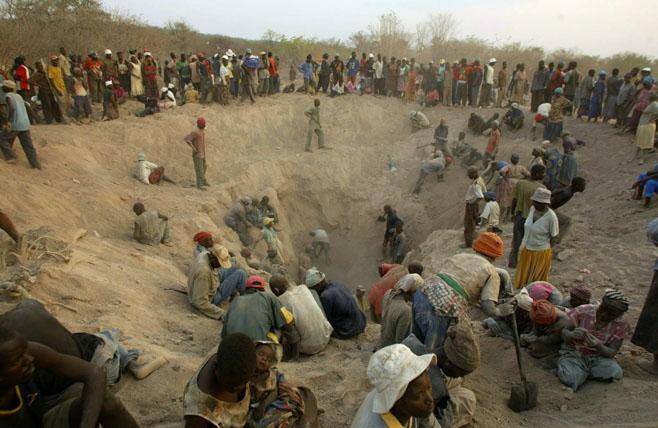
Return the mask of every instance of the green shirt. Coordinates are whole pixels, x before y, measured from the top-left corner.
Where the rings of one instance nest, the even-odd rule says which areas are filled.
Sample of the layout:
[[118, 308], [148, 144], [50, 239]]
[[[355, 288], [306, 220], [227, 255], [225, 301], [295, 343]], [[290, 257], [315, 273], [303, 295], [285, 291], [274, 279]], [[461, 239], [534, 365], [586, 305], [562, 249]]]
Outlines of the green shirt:
[[540, 181], [536, 181], [524, 179], [521, 179], [517, 184], [514, 195], [516, 202], [515, 214], [520, 212], [524, 219], [527, 218], [532, 203], [531, 199], [536, 189], [540, 187], [544, 188], [545, 187]]
[[240, 296], [231, 302], [228, 312], [225, 317], [224, 322], [224, 327], [222, 331], [222, 338], [229, 334], [238, 332], [247, 335], [254, 341], [262, 341], [269, 340], [267, 335], [271, 330], [280, 329], [287, 324], [282, 312], [283, 306], [277, 297], [270, 293], [266, 292], [255, 292]]

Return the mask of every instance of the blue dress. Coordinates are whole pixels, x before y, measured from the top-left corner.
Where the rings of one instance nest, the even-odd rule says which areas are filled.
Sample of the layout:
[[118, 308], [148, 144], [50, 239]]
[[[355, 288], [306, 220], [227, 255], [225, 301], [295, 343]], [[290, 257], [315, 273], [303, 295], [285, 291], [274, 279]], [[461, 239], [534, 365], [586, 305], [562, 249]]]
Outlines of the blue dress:
[[590, 106], [588, 116], [590, 118], [598, 118], [602, 113], [602, 107], [605, 91], [605, 80], [600, 78], [595, 84], [592, 94], [590, 102]]

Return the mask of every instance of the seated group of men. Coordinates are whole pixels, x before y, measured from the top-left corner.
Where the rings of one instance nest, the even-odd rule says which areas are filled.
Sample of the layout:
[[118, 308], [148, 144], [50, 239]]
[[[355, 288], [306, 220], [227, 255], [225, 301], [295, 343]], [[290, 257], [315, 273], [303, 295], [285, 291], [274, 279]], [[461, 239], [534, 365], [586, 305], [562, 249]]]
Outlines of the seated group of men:
[[569, 298], [563, 299], [560, 291], [547, 282], [535, 282], [514, 293], [509, 275], [506, 270], [494, 267], [493, 262], [504, 254], [502, 240], [494, 233], [486, 232], [479, 235], [473, 246], [475, 254], [461, 253], [446, 259], [439, 273], [421, 278], [422, 267], [414, 262], [407, 267], [400, 265], [381, 265], [381, 278], [372, 287], [368, 296], [373, 319], [382, 321], [380, 341], [368, 367], [368, 377], [375, 388], [366, 398], [352, 424], [352, 428], [398, 426], [431, 426], [436, 421], [442, 426], [463, 426], [471, 421], [476, 405], [475, 394], [463, 386], [462, 378], [476, 369], [480, 364], [479, 341], [471, 330], [471, 322], [467, 313], [470, 306], [478, 305], [489, 317], [482, 324], [492, 335], [512, 339], [511, 319], [512, 311], [516, 315], [522, 342], [532, 356], [539, 358], [552, 357], [559, 380], [574, 391], [589, 379], [611, 382], [622, 378], [622, 369], [614, 358], [631, 329], [623, 317], [628, 308], [628, 301], [620, 291], [607, 289], [600, 304], [590, 304], [591, 292], [581, 285], [571, 289]]

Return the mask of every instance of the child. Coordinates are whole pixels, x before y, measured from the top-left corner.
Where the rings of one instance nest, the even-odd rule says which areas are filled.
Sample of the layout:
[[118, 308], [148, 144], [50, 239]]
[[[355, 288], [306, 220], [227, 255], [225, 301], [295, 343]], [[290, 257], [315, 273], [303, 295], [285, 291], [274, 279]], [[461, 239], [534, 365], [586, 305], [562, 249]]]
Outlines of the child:
[[500, 212], [500, 208], [495, 196], [492, 192], [484, 192], [484, 198], [486, 203], [484, 207], [483, 211], [480, 215], [480, 227], [488, 226], [487, 231], [495, 233], [500, 235], [502, 231], [499, 227]]
[[91, 105], [88, 94], [88, 85], [85, 77], [84, 77], [80, 68], [74, 68], [73, 73], [74, 74], [73, 81], [73, 92], [74, 102], [73, 115], [78, 120], [83, 113], [86, 119], [90, 119], [91, 113]]
[[114, 92], [113, 83], [111, 80], [105, 81], [105, 88], [103, 94], [103, 120], [111, 120], [118, 119], [119, 116], [118, 107], [116, 96]]
[[276, 366], [282, 357], [282, 349], [280, 345], [274, 342], [259, 341], [255, 343], [256, 349], [256, 369], [251, 379], [250, 385], [251, 399], [250, 421], [253, 426], [273, 427], [294, 426], [303, 418], [316, 417], [311, 410], [312, 405], [305, 409], [304, 397], [314, 398], [310, 391], [295, 387], [285, 380], [284, 375], [278, 371]]

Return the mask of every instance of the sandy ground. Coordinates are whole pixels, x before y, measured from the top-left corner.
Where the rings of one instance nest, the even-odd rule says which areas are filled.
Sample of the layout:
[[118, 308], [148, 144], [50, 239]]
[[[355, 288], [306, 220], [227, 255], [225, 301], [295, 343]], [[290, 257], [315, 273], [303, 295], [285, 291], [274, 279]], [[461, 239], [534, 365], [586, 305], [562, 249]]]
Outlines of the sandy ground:
[[[27, 288], [73, 331], [93, 331], [109, 327], [119, 328], [129, 346], [168, 357], [170, 364], [142, 382], [124, 378], [117, 392], [143, 426], [177, 425], [181, 419], [183, 387], [202, 359], [217, 346], [221, 324], [193, 313], [184, 295], [166, 289], [185, 287], [193, 246], [191, 235], [204, 228], [213, 232], [231, 249], [239, 250], [237, 236], [223, 225], [222, 216], [241, 196], [269, 194], [280, 214], [285, 255], [292, 271], [313, 227], [322, 227], [331, 232], [334, 264], [322, 267], [330, 277], [350, 285], [369, 285], [375, 279], [384, 227], [375, 221], [385, 203], [391, 203], [403, 218], [413, 247], [421, 247], [411, 256], [426, 261], [433, 271], [440, 268], [441, 259], [459, 251], [463, 197], [467, 181], [462, 167], [450, 168], [443, 183], [428, 179], [420, 196], [411, 196], [421, 160], [430, 150], [416, 147], [431, 142], [433, 129], [412, 133], [405, 114], [413, 108], [391, 99], [351, 96], [332, 99], [322, 97], [322, 120], [330, 150], [302, 153], [306, 130], [303, 112], [313, 101], [307, 96], [296, 94], [259, 99], [255, 106], [244, 104], [227, 107], [190, 105], [145, 119], [124, 115], [120, 120], [83, 125], [36, 126], [32, 133], [44, 170], [28, 170], [23, 157], [18, 165], [1, 164], [2, 206], [22, 230], [47, 225], [66, 241], [81, 227], [90, 232], [75, 245], [71, 263], [47, 263], [36, 281]], [[631, 200], [629, 186], [641, 167], [629, 162], [633, 152], [627, 136], [617, 136], [611, 127], [567, 121], [567, 128], [589, 144], [576, 152], [590, 187], [562, 209], [576, 221], [562, 248], [574, 251], [568, 259], [554, 263], [551, 280], [564, 290], [583, 280], [599, 298], [606, 287], [615, 286], [625, 291], [633, 304], [627, 318], [634, 325], [649, 285], [656, 252], [645, 240], [644, 226], [656, 213]], [[540, 383], [540, 406], [519, 416], [505, 407], [511, 385], [519, 381], [512, 343], [482, 336], [483, 365], [465, 381], [478, 395], [476, 426], [564, 426], [595, 425], [657, 426], [656, 379], [645, 375], [635, 363], [647, 355], [631, 345], [625, 345], [619, 358], [625, 373], [624, 381], [610, 385], [591, 383], [575, 394], [563, 390], [555, 377], [530, 360], [527, 377]], [[369, 388], [365, 369], [379, 330], [370, 324], [365, 334], [353, 341], [333, 341], [323, 353], [281, 366], [290, 379], [313, 388], [324, 411], [323, 427], [347, 426]], [[139, 200], [169, 216], [175, 247], [145, 247], [131, 241], [132, 204]], [[200, 114], [208, 120], [208, 178], [212, 186], [207, 193], [194, 190], [191, 153], [182, 140]], [[178, 185], [145, 186], [130, 177], [131, 164], [142, 150], [150, 160], [163, 165]], [[451, 142], [465, 126], [470, 109], [438, 108], [426, 112], [434, 127], [442, 116], [448, 120]], [[533, 144], [527, 128], [515, 134], [504, 133], [502, 159], [517, 151], [527, 165]], [[386, 166], [389, 155], [398, 162], [400, 170], [391, 174]], [[483, 149], [486, 138], [468, 136], [468, 141]], [[504, 226], [506, 243], [512, 237], [510, 224]], [[10, 309], [12, 302], [4, 299], [0, 310]]]

